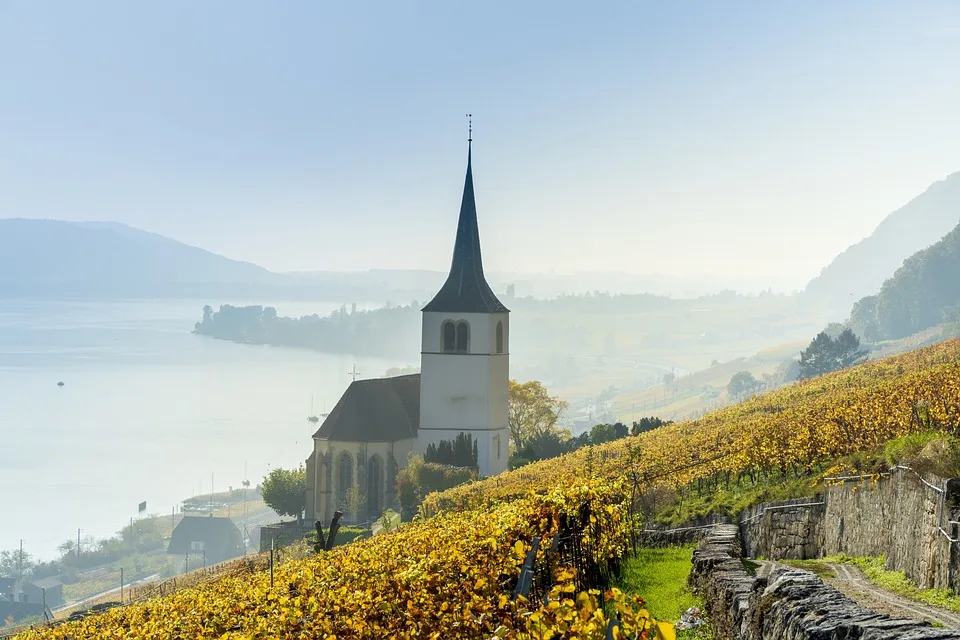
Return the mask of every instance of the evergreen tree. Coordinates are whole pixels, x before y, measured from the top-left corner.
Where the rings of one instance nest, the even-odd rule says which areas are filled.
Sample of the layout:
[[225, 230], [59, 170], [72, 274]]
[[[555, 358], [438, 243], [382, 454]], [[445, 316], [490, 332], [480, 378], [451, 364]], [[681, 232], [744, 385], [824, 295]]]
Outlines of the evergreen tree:
[[835, 339], [829, 336], [826, 332], [822, 332], [817, 335], [806, 349], [801, 352], [799, 362], [799, 379], [807, 379], [845, 368], [862, 362], [866, 356], [866, 352], [860, 349], [860, 341], [850, 328], [846, 328]]

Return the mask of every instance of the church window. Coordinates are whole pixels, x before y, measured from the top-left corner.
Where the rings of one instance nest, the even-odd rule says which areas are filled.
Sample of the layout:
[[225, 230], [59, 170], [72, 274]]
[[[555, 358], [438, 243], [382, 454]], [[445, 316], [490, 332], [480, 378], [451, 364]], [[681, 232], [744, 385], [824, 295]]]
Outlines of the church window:
[[383, 490], [383, 467], [381, 459], [378, 455], [374, 455], [369, 462], [369, 467], [367, 475], [367, 498], [369, 519], [374, 520], [380, 518], [382, 510], [381, 498]]
[[465, 321], [461, 321], [457, 324], [456, 331], [456, 351], [459, 353], [467, 353], [469, 349], [469, 326]]
[[337, 489], [338, 503], [338, 507], [346, 503], [348, 490], [353, 486], [353, 467], [352, 460], [349, 454], [343, 453], [340, 457], [339, 462], [338, 485]]
[[442, 352], [452, 352], [456, 350], [456, 329], [455, 324], [451, 321], [447, 321], [443, 323], [442, 330]]
[[496, 353], [500, 354], [504, 353], [504, 332], [503, 325], [502, 321], [498, 321], [496, 329]]

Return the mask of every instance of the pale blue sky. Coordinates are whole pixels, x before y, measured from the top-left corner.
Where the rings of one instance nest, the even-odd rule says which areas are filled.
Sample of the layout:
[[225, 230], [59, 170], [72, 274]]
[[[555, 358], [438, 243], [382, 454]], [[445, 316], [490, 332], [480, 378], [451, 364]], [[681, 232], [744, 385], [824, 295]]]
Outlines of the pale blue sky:
[[960, 166], [960, 2], [861, 1], [594, 3], [548, 2], [333, 2], [0, 0], [0, 216], [117, 220], [275, 269], [448, 268], [463, 177], [467, 110], [475, 113], [475, 177], [486, 268], [501, 271], [612, 269], [739, 276], [762, 273], [800, 285], [840, 250], [869, 233], [882, 217]]

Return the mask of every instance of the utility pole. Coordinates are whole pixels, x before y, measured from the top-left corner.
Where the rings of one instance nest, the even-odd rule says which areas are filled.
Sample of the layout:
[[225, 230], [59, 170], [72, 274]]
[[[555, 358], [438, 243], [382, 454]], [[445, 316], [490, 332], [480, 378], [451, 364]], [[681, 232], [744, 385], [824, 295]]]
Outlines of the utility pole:
[[23, 560], [23, 539], [20, 539], [20, 543], [18, 561], [18, 577], [21, 589], [22, 589], [23, 569], [22, 570]]
[[80, 536], [81, 530], [82, 529], [78, 528], [77, 539], [77, 568], [79, 572], [80, 566]]
[[133, 518], [131, 515], [130, 522], [130, 544], [131, 554], [133, 553], [134, 549], [134, 535], [133, 522]]

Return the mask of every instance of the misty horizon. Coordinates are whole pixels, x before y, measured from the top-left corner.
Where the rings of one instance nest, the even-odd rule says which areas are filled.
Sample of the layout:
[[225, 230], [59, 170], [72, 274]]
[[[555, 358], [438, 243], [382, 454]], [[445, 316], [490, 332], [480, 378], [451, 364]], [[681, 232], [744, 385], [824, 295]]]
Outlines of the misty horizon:
[[602, 270], [743, 279], [760, 272], [780, 279], [779, 290], [798, 289], [843, 249], [868, 235], [884, 217], [960, 167], [960, 151], [945, 142], [959, 135], [960, 90], [950, 80], [949, 60], [957, 58], [960, 7], [937, 2], [915, 7], [861, 2], [798, 8], [752, 4], [687, 8], [628, 5], [588, 14], [572, 4], [514, 7], [505, 21], [506, 5], [463, 8], [432, 3], [410, 11], [389, 7], [324, 9], [303, 3], [266, 11], [252, 3], [222, 4], [171, 3], [151, 8], [108, 1], [93, 18], [77, 6], [50, 11], [38, 5], [6, 3], [0, 10], [0, 51], [7, 76], [20, 90], [0, 103], [9, 177], [0, 206], [8, 215], [73, 220], [115, 220], [279, 272], [381, 269], [443, 270], [447, 266], [466, 154], [466, 112], [474, 113], [474, 166], [485, 260], [490, 271]]

